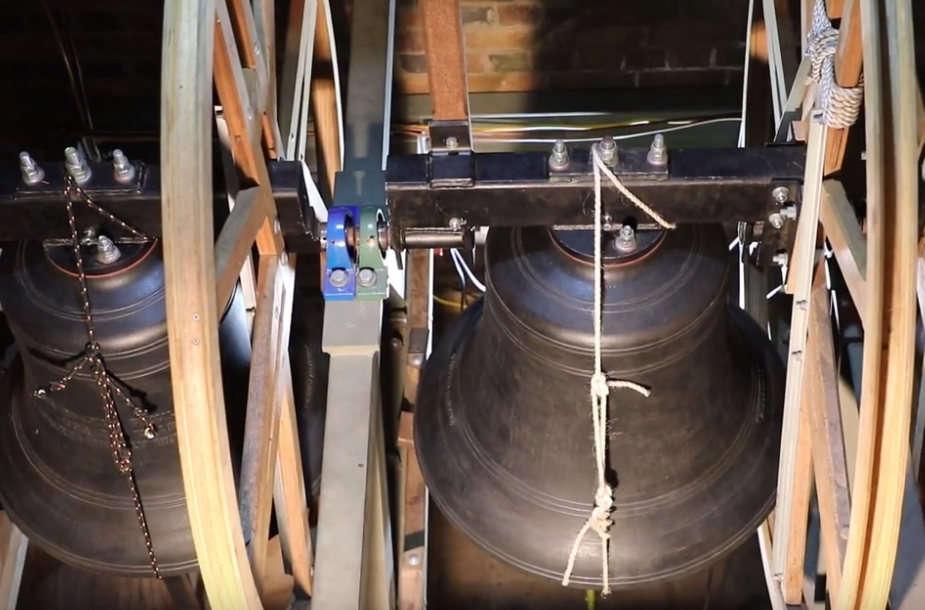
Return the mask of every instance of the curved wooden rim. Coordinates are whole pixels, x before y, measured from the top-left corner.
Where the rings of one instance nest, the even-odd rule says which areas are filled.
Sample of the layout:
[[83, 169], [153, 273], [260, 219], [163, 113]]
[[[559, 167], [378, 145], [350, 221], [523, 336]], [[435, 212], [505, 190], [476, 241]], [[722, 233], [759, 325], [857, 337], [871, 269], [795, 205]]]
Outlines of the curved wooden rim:
[[[275, 52], [272, 0], [231, 0], [168, 0], [165, 7], [161, 120], [162, 208], [168, 325], [178, 440], [191, 525], [204, 583], [212, 608], [251, 610], [261, 609], [271, 504], [275, 497], [283, 548], [290, 561], [296, 586], [310, 594], [312, 557], [288, 352], [295, 258], [284, 251], [267, 171], [267, 159], [287, 155], [276, 118], [276, 81], [272, 58]], [[256, 241], [259, 253], [251, 378], [239, 498], [232, 472], [219, 364], [217, 303], [223, 303], [236, 283]], [[219, 95], [236, 168], [254, 186], [237, 194], [231, 214], [216, 239], [212, 226], [212, 162], [213, 84]], [[316, 14], [328, 12], [325, 0], [294, 1], [296, 23], [290, 23], [290, 35], [302, 43], [293, 50], [288, 43], [285, 63], [302, 62], [302, 77], [287, 82], [281, 97], [307, 91]], [[323, 114], [324, 137], [341, 130], [336, 88], [326, 108], [316, 105], [316, 113]], [[339, 170], [339, 150], [330, 146], [322, 154], [335, 156], [325, 166]], [[304, 118], [305, 98], [291, 105]]]

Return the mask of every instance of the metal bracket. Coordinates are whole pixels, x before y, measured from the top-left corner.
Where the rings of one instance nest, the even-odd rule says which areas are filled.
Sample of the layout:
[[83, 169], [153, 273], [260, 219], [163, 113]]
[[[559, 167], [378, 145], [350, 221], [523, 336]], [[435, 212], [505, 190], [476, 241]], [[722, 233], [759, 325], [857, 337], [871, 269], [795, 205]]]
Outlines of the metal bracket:
[[353, 300], [356, 295], [356, 270], [348, 237], [359, 217], [359, 211], [357, 207], [349, 206], [331, 208], [328, 215], [326, 242], [327, 240], [325, 269], [322, 289], [325, 300]]
[[423, 365], [429, 341], [429, 331], [427, 327], [411, 328], [409, 335], [409, 342], [407, 352], [408, 363], [416, 368], [421, 368]]
[[360, 300], [380, 300], [386, 298], [389, 292], [388, 273], [384, 263], [379, 235], [380, 224], [384, 224], [386, 220], [383, 208], [368, 206], [359, 209], [359, 221], [357, 225], [357, 234], [356, 249], [358, 253], [356, 292], [356, 298]]
[[454, 120], [452, 121], [432, 121], [428, 126], [431, 150], [429, 157], [428, 182], [434, 188], [462, 187], [473, 186], [475, 179], [472, 161], [471, 128], [468, 120]]

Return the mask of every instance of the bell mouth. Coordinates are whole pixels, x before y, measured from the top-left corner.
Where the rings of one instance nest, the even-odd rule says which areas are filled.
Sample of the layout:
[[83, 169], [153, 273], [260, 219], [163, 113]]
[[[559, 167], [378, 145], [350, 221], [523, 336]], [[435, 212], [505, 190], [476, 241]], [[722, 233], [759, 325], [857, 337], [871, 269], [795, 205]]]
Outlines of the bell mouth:
[[[636, 231], [631, 223], [625, 223], [623, 227], [629, 227], [632, 233], [629, 237], [622, 236], [620, 231], [606, 230], [602, 232], [602, 263], [605, 268], [613, 268], [641, 261], [656, 250], [664, 240], [666, 232], [662, 230], [648, 230]], [[573, 260], [589, 265], [594, 265], [594, 230], [583, 228], [574, 229], [561, 227], [549, 228], [550, 239], [557, 249]]]

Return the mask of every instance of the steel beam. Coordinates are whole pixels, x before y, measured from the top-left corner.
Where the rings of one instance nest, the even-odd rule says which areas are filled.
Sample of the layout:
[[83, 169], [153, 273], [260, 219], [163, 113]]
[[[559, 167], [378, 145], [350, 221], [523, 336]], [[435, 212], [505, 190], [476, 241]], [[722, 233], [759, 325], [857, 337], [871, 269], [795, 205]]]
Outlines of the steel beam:
[[[379, 354], [383, 304], [380, 300], [330, 301], [326, 304], [322, 347], [330, 356], [329, 382], [312, 607], [318, 610], [387, 610], [395, 606], [394, 558], [389, 506], [386, 492], [385, 455], [380, 393]], [[368, 206], [385, 205], [384, 171], [389, 139], [393, 33], [396, 0], [357, 0], [354, 4], [346, 106], [344, 168], [335, 179], [334, 206]]]

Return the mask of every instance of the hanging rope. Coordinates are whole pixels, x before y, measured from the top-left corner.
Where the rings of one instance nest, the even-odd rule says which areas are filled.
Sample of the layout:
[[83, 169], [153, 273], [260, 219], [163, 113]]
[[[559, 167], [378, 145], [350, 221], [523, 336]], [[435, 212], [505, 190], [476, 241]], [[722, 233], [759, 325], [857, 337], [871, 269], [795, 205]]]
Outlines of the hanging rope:
[[815, 0], [811, 26], [807, 36], [806, 56], [811, 62], [811, 80], [816, 83], [819, 89], [819, 101], [822, 113], [823, 122], [826, 126], [834, 128], [848, 128], [856, 122], [863, 102], [864, 94], [862, 76], [858, 86], [847, 88], [837, 84], [835, 70], [835, 60], [839, 39], [839, 31], [833, 28], [827, 16], [824, 0]]
[[606, 479], [607, 408], [610, 389], [631, 389], [646, 397], [650, 395], [649, 389], [632, 381], [610, 379], [602, 370], [602, 310], [603, 306], [602, 223], [602, 193], [601, 174], [606, 175], [613, 185], [627, 198], [665, 228], [672, 229], [676, 226], [667, 221], [629, 191], [600, 158], [596, 147], [592, 147], [595, 204], [594, 213], [594, 305], [593, 316], [594, 338], [594, 370], [590, 382], [590, 391], [594, 437], [594, 452], [597, 475], [597, 488], [595, 494], [595, 503], [590, 516], [578, 533], [572, 547], [562, 582], [562, 586], [568, 586], [581, 543], [588, 531], [592, 530], [597, 533], [601, 544], [603, 596], [610, 595], [609, 576], [609, 531], [612, 524], [610, 517], [613, 507], [613, 491]]

